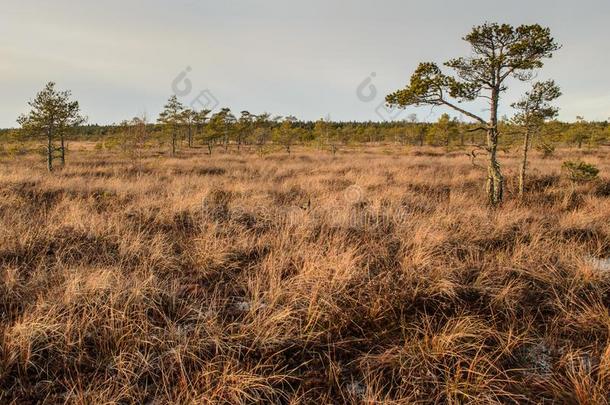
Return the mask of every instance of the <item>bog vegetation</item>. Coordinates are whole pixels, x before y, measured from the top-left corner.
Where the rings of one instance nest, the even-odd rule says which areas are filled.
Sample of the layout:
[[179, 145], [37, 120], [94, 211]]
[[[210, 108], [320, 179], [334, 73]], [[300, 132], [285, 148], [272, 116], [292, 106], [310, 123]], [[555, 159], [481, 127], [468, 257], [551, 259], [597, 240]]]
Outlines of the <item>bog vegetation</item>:
[[[559, 47], [544, 27], [484, 24], [465, 37], [475, 56], [448, 61], [456, 76], [447, 75], [434, 63], [421, 64], [406, 87], [388, 96], [388, 102], [400, 107], [424, 104], [445, 105], [470, 119], [461, 121], [445, 113], [436, 123], [419, 122], [414, 114], [400, 122], [307, 122], [263, 113], [193, 110], [172, 95], [156, 122], [140, 116], [114, 125], [88, 125], [71, 93], [49, 83], [30, 103], [31, 110], [18, 119], [22, 128], [0, 131], [0, 403], [401, 403], [551, 403], [608, 404], [610, 388], [610, 130], [607, 122], [557, 122], [559, 87], [554, 81], [536, 82], [514, 105], [514, 117], [497, 117], [508, 79], [527, 80]], [[490, 118], [470, 113], [461, 104], [481, 97], [491, 102]]]

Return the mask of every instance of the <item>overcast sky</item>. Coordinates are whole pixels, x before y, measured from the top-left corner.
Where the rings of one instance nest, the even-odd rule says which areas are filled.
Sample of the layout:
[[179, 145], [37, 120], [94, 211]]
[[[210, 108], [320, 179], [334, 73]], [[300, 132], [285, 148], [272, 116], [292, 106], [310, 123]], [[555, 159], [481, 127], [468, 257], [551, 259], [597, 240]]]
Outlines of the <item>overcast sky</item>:
[[[422, 120], [435, 119], [442, 110], [427, 108], [410, 109], [401, 115], [379, 108], [385, 94], [405, 85], [420, 60], [440, 62], [468, 53], [468, 46], [460, 39], [474, 25], [489, 21], [517, 24], [538, 23], [548, 26], [563, 47], [539, 74], [540, 79], [555, 78], [565, 94], [559, 102], [562, 120], [573, 120], [577, 114], [589, 119], [603, 120], [610, 116], [610, 0], [515, 0], [508, 2], [484, 0], [445, 0], [429, 1], [397, 0], [311, 0], [299, 2], [283, 0], [107, 0], [103, 1], [41, 0], [0, 0], [0, 127], [16, 126], [15, 118], [27, 109], [26, 102], [49, 81], [56, 81], [60, 89], [70, 89], [91, 123], [112, 123], [145, 113], [154, 120], [169, 95], [177, 91], [184, 103], [198, 108], [207, 105], [227, 106], [237, 112], [246, 109], [254, 113], [266, 111], [280, 115], [291, 114], [303, 119], [363, 120], [400, 119], [413, 112]], [[503, 101], [505, 106], [513, 102], [524, 88], [516, 84]], [[483, 106], [475, 105], [471, 109], [479, 114]], [[511, 114], [508, 107], [501, 112]]]

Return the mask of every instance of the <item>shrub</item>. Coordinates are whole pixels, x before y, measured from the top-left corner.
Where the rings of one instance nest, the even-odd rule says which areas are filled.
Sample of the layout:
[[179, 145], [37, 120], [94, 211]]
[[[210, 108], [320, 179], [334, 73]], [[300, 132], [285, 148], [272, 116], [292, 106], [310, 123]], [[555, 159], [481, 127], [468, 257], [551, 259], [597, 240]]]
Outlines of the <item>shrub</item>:
[[575, 182], [586, 182], [591, 181], [596, 179], [599, 173], [599, 169], [595, 165], [586, 163], [581, 161], [567, 161], [563, 163], [562, 167], [567, 173], [569, 179]]
[[536, 149], [542, 154], [542, 158], [545, 159], [552, 157], [555, 151], [555, 146], [551, 144], [542, 142], [536, 146]]

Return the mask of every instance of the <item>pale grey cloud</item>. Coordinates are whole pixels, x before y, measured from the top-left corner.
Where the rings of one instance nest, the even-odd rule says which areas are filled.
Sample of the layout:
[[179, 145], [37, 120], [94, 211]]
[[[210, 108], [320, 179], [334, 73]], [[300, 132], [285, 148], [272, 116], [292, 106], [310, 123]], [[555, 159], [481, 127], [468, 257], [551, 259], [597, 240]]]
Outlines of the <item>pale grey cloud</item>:
[[[579, 2], [556, 0], [498, 2], [478, 0], [425, 2], [389, 0], [381, 1], [336, 1], [225, 0], [221, 1], [169, 0], [48, 1], [4, 2], [0, 16], [0, 126], [12, 126], [17, 115], [25, 110], [27, 100], [49, 80], [56, 80], [60, 87], [71, 89], [93, 122], [114, 122], [144, 112], [154, 117], [171, 92], [171, 82], [187, 65], [192, 68], [189, 78], [193, 84], [193, 98], [197, 90], [210, 89], [223, 106], [282, 114], [293, 114], [306, 119], [315, 119], [330, 114], [334, 119], [353, 120], [379, 119], [375, 109], [385, 93], [402, 86], [419, 61], [443, 61], [468, 51], [461, 38], [471, 26], [486, 21], [498, 21], [516, 24], [537, 22], [549, 26], [564, 47], [540, 74], [541, 78], [553, 77], [563, 87], [564, 95], [560, 102], [563, 119], [570, 120], [581, 114], [591, 119], [604, 119], [610, 116], [610, 79], [606, 72], [610, 62], [609, 28], [610, 3], [606, 0], [586, 0]], [[368, 104], [356, 97], [356, 87], [373, 72], [377, 73], [373, 81], [379, 97]], [[421, 118], [434, 118], [439, 112], [424, 108], [417, 110]], [[506, 106], [524, 89], [517, 85], [506, 97]]]

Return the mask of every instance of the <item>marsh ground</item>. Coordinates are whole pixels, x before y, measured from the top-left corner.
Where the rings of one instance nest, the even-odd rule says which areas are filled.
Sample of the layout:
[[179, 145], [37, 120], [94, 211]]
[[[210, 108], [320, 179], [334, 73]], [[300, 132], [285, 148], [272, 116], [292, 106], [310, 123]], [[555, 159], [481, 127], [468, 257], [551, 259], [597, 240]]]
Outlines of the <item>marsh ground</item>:
[[[505, 205], [495, 211], [484, 207], [483, 173], [463, 153], [429, 149], [398, 150], [390, 146], [338, 152], [336, 158], [322, 151], [298, 150], [292, 156], [220, 153], [208, 157], [202, 150], [185, 151], [177, 158], [150, 156], [137, 160], [83, 146], [70, 152], [67, 168], [48, 175], [40, 155], [1, 159], [0, 169], [0, 402], [7, 403], [529, 403], [549, 402], [591, 404], [607, 403], [610, 390], [610, 272], [596, 260], [610, 257], [610, 151], [559, 150], [550, 160], [534, 155], [526, 198], [520, 202], [516, 195], [517, 155], [502, 154], [508, 188]], [[597, 183], [572, 185], [560, 176], [561, 161], [579, 158], [598, 165], [603, 176]]]

